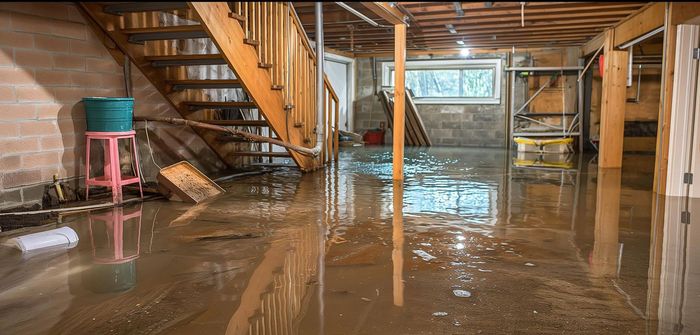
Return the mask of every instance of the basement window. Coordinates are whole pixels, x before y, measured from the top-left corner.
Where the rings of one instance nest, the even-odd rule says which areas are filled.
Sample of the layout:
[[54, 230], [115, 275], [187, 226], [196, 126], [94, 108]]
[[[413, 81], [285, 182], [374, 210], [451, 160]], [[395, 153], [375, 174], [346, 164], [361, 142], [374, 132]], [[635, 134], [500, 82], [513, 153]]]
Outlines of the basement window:
[[[406, 61], [406, 86], [414, 93], [414, 100], [416, 104], [500, 104], [501, 59], [470, 59], [468, 60], [440, 60]], [[394, 80], [394, 62], [384, 62], [382, 66], [383, 86], [393, 86]]]

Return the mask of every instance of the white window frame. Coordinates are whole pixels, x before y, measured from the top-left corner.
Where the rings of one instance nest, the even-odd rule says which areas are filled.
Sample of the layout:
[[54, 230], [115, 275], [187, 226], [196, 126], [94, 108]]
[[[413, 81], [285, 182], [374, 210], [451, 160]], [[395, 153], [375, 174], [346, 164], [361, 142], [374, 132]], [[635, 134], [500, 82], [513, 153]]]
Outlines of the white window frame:
[[[435, 60], [419, 60], [406, 62], [406, 70], [456, 69], [462, 69], [492, 67], [495, 69], [494, 82], [494, 93], [492, 97], [486, 98], [437, 97], [421, 98], [414, 98], [415, 104], [501, 104], [501, 98], [502, 60], [499, 58], [491, 59]], [[382, 62], [382, 85], [386, 87], [393, 87], [394, 83], [391, 80], [391, 71], [394, 70], [394, 62]]]

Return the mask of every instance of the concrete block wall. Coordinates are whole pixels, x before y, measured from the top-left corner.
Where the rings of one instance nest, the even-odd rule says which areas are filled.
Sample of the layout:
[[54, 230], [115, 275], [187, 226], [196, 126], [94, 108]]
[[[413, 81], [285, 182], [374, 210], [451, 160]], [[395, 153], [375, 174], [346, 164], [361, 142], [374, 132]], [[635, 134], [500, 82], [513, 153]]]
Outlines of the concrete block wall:
[[[85, 22], [74, 3], [0, 3], [0, 209], [40, 201], [46, 184], [56, 175], [63, 179], [75, 180], [84, 175], [84, 149], [85, 113], [80, 99], [89, 96], [124, 97], [124, 84], [123, 71]], [[182, 160], [188, 160], [207, 173], [226, 167], [211, 150], [191, 129], [171, 126], [160, 127], [150, 135], [158, 163], [162, 166]], [[137, 69], [132, 70], [136, 115], [157, 115], [178, 116], [176, 112]], [[144, 145], [140, 151], [145, 175], [152, 178], [157, 172]], [[137, 132], [144, 143], [143, 130]]]
[[[418, 111], [424, 123], [433, 144], [438, 146], [481, 147], [505, 147], [506, 125], [506, 82], [507, 78], [504, 70], [501, 82], [501, 104], [465, 104], [461, 105], [417, 104]], [[387, 122], [382, 105], [378, 97], [374, 95], [374, 83], [372, 77], [372, 66], [369, 58], [357, 58], [357, 87], [354, 107], [355, 113], [355, 131], [361, 134], [364, 130], [379, 128], [380, 122]], [[376, 61], [377, 91], [381, 89], [381, 58]], [[505, 61], [505, 54], [480, 54], [473, 57], [478, 58], [500, 58]], [[392, 138], [390, 129], [385, 136], [385, 143], [391, 143]], [[425, 56], [419, 59], [430, 59]]]

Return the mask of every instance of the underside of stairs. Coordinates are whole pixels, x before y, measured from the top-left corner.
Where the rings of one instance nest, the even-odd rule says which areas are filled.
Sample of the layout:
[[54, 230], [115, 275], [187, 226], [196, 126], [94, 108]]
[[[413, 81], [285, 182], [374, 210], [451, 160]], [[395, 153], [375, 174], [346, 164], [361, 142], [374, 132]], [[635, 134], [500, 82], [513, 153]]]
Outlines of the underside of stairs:
[[[318, 120], [315, 102], [316, 89], [315, 66], [315, 54], [291, 5], [279, 2], [159, 2], [115, 3], [84, 2], [79, 5], [91, 25], [113, 55], [128, 58], [172, 105], [184, 119], [237, 129], [307, 148], [321, 148], [319, 156], [312, 156], [266, 143], [257, 142], [208, 130], [193, 128], [229, 167], [237, 167], [281, 157], [290, 157], [304, 171], [316, 170], [337, 156], [337, 142], [338, 98], [327, 80], [324, 81], [325, 100], [322, 120]], [[323, 136], [320, 144], [317, 140], [319, 130]]]

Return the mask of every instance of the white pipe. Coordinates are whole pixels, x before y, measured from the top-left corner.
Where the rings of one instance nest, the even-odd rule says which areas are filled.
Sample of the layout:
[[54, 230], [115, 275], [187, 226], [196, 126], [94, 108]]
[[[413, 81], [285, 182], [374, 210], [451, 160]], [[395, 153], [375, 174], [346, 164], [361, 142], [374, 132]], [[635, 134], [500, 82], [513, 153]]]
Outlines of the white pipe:
[[44, 249], [55, 247], [63, 247], [72, 248], [77, 245], [79, 238], [76, 232], [69, 227], [62, 227], [57, 229], [20, 236], [12, 239], [16, 247], [24, 253]]
[[583, 77], [588, 69], [592, 64], [596, 58], [598, 54], [602, 51], [605, 46], [604, 44], [599, 47], [599, 48], [594, 54], [581, 72], [577, 80], [577, 82], [580, 82]]
[[323, 123], [325, 94], [324, 79], [324, 42], [323, 19], [323, 2], [315, 2], [315, 15], [316, 17], [315, 28], [316, 63], [316, 96], [317, 118], [316, 133], [317, 131], [317, 142], [314, 151], [318, 150], [320, 151], [324, 142], [324, 132], [325, 128]]
[[619, 49], [624, 50], [622, 49], [626, 49], [629, 47], [637, 44], [663, 31], [666, 27], [662, 26], [641, 36], [629, 42], [619, 46]]
[[378, 28], [393, 28], [393, 27], [380, 24], [361, 13], [348, 5], [342, 2], [335, 2], [337, 5], [345, 9], [356, 16], [360, 18], [371, 25]]
[[627, 77], [627, 81], [626, 85], [627, 87], [631, 87], [632, 86], [633, 78], [632, 74], [633, 64], [633, 53], [634, 47], [632, 44], [629, 48], [628, 55]]

